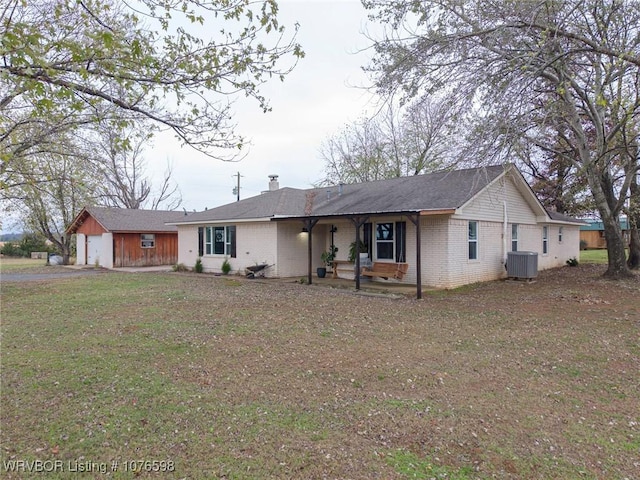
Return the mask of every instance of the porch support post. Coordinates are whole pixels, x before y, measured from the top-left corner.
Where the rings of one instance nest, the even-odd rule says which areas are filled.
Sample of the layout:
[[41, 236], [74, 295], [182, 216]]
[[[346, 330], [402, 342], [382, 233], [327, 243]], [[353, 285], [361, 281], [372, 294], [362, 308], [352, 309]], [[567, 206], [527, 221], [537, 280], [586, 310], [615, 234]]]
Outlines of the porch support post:
[[312, 283], [312, 251], [313, 253], [312, 246], [312, 231], [313, 227], [318, 223], [318, 219], [307, 218], [303, 220], [304, 226], [307, 230], [308, 234], [308, 284], [311, 285]]
[[360, 232], [360, 228], [368, 221], [369, 217], [367, 215], [362, 217], [352, 217], [351, 219], [354, 224], [356, 229], [355, 242], [355, 285], [356, 290], [360, 290]]
[[422, 285], [421, 274], [422, 270], [421, 265], [421, 229], [420, 214], [418, 213], [415, 215], [409, 215], [408, 217], [416, 228], [416, 278], [417, 286], [416, 284], [417, 291], [416, 293], [417, 299], [422, 299]]

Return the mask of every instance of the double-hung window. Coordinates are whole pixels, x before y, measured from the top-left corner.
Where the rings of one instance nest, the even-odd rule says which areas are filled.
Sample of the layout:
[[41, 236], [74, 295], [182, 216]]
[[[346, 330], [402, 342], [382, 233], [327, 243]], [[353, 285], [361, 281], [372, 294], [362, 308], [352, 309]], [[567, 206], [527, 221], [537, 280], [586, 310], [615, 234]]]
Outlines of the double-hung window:
[[558, 243], [562, 243], [563, 239], [563, 227], [561, 226], [559, 227], [558, 236]]
[[468, 260], [478, 260], [478, 221], [468, 221]]
[[236, 258], [236, 226], [209, 226], [204, 228], [200, 237], [201, 246], [200, 253], [206, 255], [222, 255]]
[[381, 260], [389, 260], [401, 263], [406, 262], [406, 222], [402, 221], [400, 222], [383, 222], [375, 224], [375, 258]]
[[548, 232], [549, 234], [548, 227], [549, 226], [543, 226], [542, 233], [542, 253], [544, 254], [548, 254], [548, 247], [549, 239]]
[[394, 260], [394, 225], [391, 221], [387, 223], [380, 223], [376, 224], [376, 259], [385, 259]]
[[511, 251], [515, 251], [514, 252], [518, 251], [518, 224], [512, 224], [511, 229]]

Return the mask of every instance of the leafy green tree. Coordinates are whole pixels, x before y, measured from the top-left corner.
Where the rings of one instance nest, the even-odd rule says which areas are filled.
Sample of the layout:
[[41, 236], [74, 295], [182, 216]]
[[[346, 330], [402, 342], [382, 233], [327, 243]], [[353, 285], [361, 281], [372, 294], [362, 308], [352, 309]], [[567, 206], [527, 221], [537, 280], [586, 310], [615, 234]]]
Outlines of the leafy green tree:
[[301, 48], [277, 20], [278, 6], [275, 0], [252, 2], [244, 0], [186, 0], [178, 2], [159, 0], [140, 0], [134, 4], [117, 0], [6, 0], [0, 7], [0, 121], [0, 175], [19, 158], [39, 152], [43, 145], [54, 144], [57, 133], [80, 128], [108, 118], [124, 127], [144, 119], [153, 121], [159, 127], [171, 129], [182, 142], [216, 158], [229, 158], [243, 145], [243, 138], [235, 133], [229, 95], [240, 93], [255, 99], [265, 112], [270, 108], [259, 87], [273, 77], [283, 79], [303, 54]]
[[102, 184], [101, 177], [83, 147], [74, 142], [72, 138], [63, 136], [59, 140], [59, 146], [66, 145], [67, 154], [47, 152], [29, 157], [29, 169], [13, 173], [14, 182], [13, 188], [3, 190], [1, 198], [6, 210], [18, 216], [26, 229], [48, 240], [63, 258], [64, 264], [68, 263], [73, 244], [70, 236], [65, 235], [66, 228], [85, 205], [94, 203], [94, 196]]
[[[576, 170], [584, 174], [596, 208], [604, 224], [608, 251], [607, 277], [618, 278], [631, 275], [626, 262], [624, 242], [618, 219], [627, 200], [630, 185], [639, 168], [637, 156], [632, 155], [630, 145], [636, 140], [640, 113], [640, 87], [638, 83], [638, 68], [640, 64], [640, 3], [614, 0], [584, 0], [517, 2], [508, 0], [393, 2], [381, 0], [362, 0], [372, 18], [386, 26], [386, 34], [375, 44], [376, 56], [368, 70], [374, 75], [379, 92], [412, 98], [424, 92], [447, 94], [466, 105], [476, 118], [464, 155], [494, 162], [512, 158], [525, 149], [534, 149], [570, 161]], [[558, 144], [558, 134], [564, 135]]]
[[3, 255], [15, 257], [29, 257], [32, 252], [50, 252], [51, 248], [47, 245], [44, 237], [38, 233], [27, 232], [23, 234], [19, 240], [5, 243], [0, 250]]

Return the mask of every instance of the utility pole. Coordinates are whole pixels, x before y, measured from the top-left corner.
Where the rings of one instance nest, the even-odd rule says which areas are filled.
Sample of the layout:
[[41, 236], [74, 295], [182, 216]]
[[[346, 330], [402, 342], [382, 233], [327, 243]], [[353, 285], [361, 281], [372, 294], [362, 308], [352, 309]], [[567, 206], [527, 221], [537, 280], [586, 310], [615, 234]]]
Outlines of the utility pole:
[[232, 175], [232, 177], [237, 177], [237, 185], [233, 190], [233, 195], [234, 193], [237, 197], [237, 201], [241, 200], [240, 199], [240, 179], [241, 177], [240, 172], [236, 172], [238, 173], [236, 175]]

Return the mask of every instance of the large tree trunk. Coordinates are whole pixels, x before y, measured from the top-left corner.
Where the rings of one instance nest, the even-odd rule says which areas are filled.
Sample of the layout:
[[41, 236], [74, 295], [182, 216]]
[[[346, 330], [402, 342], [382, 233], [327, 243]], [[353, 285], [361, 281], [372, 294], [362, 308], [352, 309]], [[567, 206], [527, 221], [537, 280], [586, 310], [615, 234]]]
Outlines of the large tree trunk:
[[64, 239], [62, 243], [62, 248], [63, 264], [65, 265], [69, 265], [70, 263], [71, 251], [71, 236], [69, 235], [64, 237]]
[[594, 164], [589, 164], [586, 169], [587, 178], [598, 210], [604, 227], [605, 238], [607, 243], [608, 259], [608, 266], [607, 270], [604, 274], [605, 278], [618, 279], [628, 278], [634, 276], [627, 264], [626, 257], [625, 244], [619, 221], [619, 216], [612, 207], [616, 202], [608, 181], [606, 177]]
[[640, 269], [640, 234], [639, 230], [640, 224], [640, 187], [637, 181], [637, 174], [633, 174], [633, 178], [630, 187], [630, 196], [628, 216], [628, 220], [630, 236], [629, 251], [629, 256], [627, 260], [627, 264], [630, 269]]
[[630, 245], [629, 256], [627, 262], [628, 267], [633, 270], [640, 269], [640, 234], [637, 223], [636, 225], [630, 228]]
[[69, 265], [70, 261], [71, 253], [71, 235], [60, 237], [53, 234], [47, 229], [43, 233], [45, 237], [55, 246], [58, 253], [62, 256], [63, 260], [63, 265]]
[[633, 276], [627, 264], [626, 254], [624, 241], [618, 217], [612, 216], [606, 219], [602, 217], [604, 228], [605, 238], [607, 243], [608, 261], [608, 269], [603, 276], [614, 279], [619, 279]]

